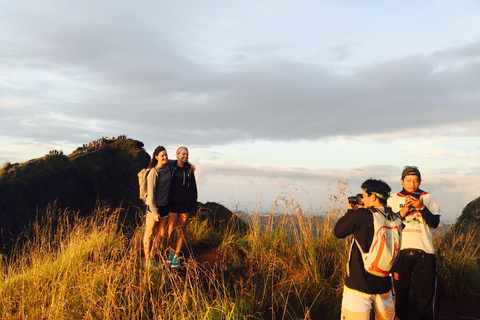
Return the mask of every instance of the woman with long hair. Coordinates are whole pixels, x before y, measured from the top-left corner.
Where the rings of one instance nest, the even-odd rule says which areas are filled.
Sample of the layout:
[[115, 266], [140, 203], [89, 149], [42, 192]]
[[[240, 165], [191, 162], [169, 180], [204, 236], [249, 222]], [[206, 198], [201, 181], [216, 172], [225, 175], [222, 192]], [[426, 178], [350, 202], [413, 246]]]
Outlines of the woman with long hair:
[[[172, 176], [170, 194], [168, 221], [168, 243], [170, 250], [167, 261], [173, 267], [179, 267], [179, 255], [183, 244], [185, 240], [186, 228], [190, 213], [197, 207], [197, 189], [196, 182], [192, 166], [188, 161], [189, 152], [187, 148], [183, 146], [177, 149], [177, 160], [172, 169]], [[176, 229], [177, 237], [176, 242], [174, 239]]]
[[153, 153], [152, 158], [148, 166], [149, 171], [147, 175], [147, 196], [146, 201], [147, 209], [146, 216], [145, 231], [143, 240], [145, 257], [148, 266], [153, 266], [155, 263], [152, 254], [152, 236], [155, 231], [155, 242], [160, 242], [164, 235], [168, 219], [169, 209], [168, 205], [169, 199], [169, 195], [171, 184], [171, 170], [167, 164], [168, 158], [166, 149], [162, 146], [158, 146]]

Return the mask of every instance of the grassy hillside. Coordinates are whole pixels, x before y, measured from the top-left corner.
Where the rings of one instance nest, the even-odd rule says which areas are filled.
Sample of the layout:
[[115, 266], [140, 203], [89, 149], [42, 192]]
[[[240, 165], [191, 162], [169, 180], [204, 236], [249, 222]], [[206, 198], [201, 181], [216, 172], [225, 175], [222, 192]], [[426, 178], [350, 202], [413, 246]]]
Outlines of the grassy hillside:
[[[5, 226], [22, 231], [21, 235], [10, 235], [15, 244], [8, 256], [0, 253], [0, 319], [323, 319], [338, 319], [349, 239], [340, 241], [333, 236], [332, 229], [337, 219], [343, 214], [344, 184], [339, 183], [338, 194], [332, 196], [325, 216], [312, 215], [306, 206], [284, 196], [278, 198], [270, 214], [234, 213], [215, 203], [202, 204], [188, 226], [187, 246], [184, 250], [183, 267], [171, 270], [164, 262], [165, 239], [159, 242], [155, 256], [160, 263], [159, 268], [144, 268], [142, 242], [144, 227], [142, 205], [138, 199], [137, 172], [147, 164], [149, 158], [139, 141], [120, 139], [101, 149], [84, 154], [75, 152], [68, 156], [51, 155], [22, 164], [5, 164], [0, 173], [0, 226], [5, 236]], [[463, 301], [478, 301], [480, 297], [479, 198], [467, 206], [455, 226], [444, 236], [435, 239], [438, 268], [439, 308]], [[462, 311], [458, 310], [441, 319], [458, 319]]]
[[4, 251], [8, 245], [9, 240], [16, 238], [29, 223], [43, 216], [44, 210], [49, 204], [54, 203], [62, 209], [68, 208], [81, 214], [88, 215], [94, 210], [97, 202], [104, 202], [113, 207], [123, 206], [125, 215], [133, 207], [142, 205], [138, 197], [138, 190], [137, 173], [146, 166], [150, 158], [143, 148], [143, 143], [129, 139], [121, 139], [107, 143], [104, 147], [81, 154], [77, 151], [69, 155], [49, 155], [20, 164], [13, 164], [6, 163], [0, 171], [0, 252]]
[[[139, 219], [136, 227], [126, 232], [120, 217], [121, 208], [100, 207], [88, 217], [81, 217], [70, 211], [62, 211], [57, 207], [50, 207], [46, 216], [32, 226], [28, 243], [15, 249], [12, 258], [2, 261], [0, 276], [0, 319], [320, 319], [324, 320], [337, 319], [340, 307], [348, 241], [336, 239], [330, 231], [342, 211], [338, 204], [333, 203], [323, 220], [315, 219], [306, 212], [298, 214], [298, 203], [290, 199], [268, 216], [265, 225], [259, 223], [262, 217], [253, 213], [251, 226], [247, 227], [233, 214], [223, 207], [212, 203], [204, 204], [188, 226], [187, 246], [182, 268], [170, 269], [164, 262], [164, 240], [158, 249], [157, 256], [160, 266], [156, 268], [144, 268], [142, 253], [143, 220]], [[440, 299], [451, 301], [480, 297], [480, 271], [477, 264], [478, 247], [468, 245], [468, 241], [461, 246], [454, 242], [436, 242], [438, 252]], [[209, 264], [203, 264], [202, 252], [216, 252]], [[59, 223], [54, 225], [55, 216], [60, 218]]]

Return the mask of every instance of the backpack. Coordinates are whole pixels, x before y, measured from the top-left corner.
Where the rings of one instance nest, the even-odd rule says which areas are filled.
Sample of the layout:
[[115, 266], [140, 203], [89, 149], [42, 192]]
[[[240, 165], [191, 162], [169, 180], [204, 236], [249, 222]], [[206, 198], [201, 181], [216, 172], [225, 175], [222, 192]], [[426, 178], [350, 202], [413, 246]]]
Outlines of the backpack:
[[356, 239], [354, 239], [362, 255], [365, 270], [371, 274], [380, 277], [389, 277], [390, 271], [400, 252], [400, 246], [402, 227], [402, 220], [388, 208], [385, 213], [375, 208], [369, 208], [372, 213], [374, 224], [374, 234], [372, 242], [368, 252], [364, 253], [360, 245]]
[[138, 173], [139, 191], [139, 197], [145, 204], [147, 197], [147, 176], [151, 169], [152, 168], [144, 168]]

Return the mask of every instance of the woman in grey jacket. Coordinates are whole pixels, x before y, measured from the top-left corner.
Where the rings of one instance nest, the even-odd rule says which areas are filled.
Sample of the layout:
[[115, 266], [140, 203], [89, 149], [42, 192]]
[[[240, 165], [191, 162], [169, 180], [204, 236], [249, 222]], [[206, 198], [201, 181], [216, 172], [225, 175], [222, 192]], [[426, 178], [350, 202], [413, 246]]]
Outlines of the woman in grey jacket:
[[167, 164], [168, 158], [166, 149], [162, 146], [158, 146], [153, 153], [152, 158], [148, 167], [149, 171], [147, 177], [147, 194], [146, 203], [147, 207], [146, 218], [145, 231], [143, 240], [145, 257], [147, 265], [155, 265], [151, 253], [152, 249], [152, 236], [156, 228], [156, 242], [163, 238], [168, 219], [169, 208], [168, 205], [171, 180], [171, 170]]

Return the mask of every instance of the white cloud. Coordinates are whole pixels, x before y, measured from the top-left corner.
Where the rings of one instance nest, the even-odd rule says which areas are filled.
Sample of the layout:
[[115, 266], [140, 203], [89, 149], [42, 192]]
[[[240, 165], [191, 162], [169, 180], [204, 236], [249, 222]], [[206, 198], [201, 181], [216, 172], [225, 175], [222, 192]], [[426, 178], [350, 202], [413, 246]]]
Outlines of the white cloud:
[[[316, 193], [334, 177], [341, 178], [345, 170], [374, 167], [384, 164], [395, 167], [415, 163], [436, 173], [443, 167], [449, 174], [479, 171], [471, 162], [478, 158], [480, 63], [480, 8], [476, 2], [428, 2], [413, 6], [410, 2], [387, 3], [381, 2], [358, 3], [313, 1], [290, 2], [250, 1], [239, 3], [211, 1], [164, 2], [146, 1], [140, 4], [123, 1], [95, 2], [91, 1], [69, 2], [48, 0], [37, 3], [21, 0], [0, 4], [0, 112], [0, 133], [1, 161], [20, 161], [42, 155], [62, 143], [65, 151], [98, 138], [123, 134], [144, 142], [150, 152], [158, 143], [173, 148], [179, 145], [190, 145], [206, 166], [205, 178], [219, 197], [229, 197], [231, 178], [240, 185], [252, 185], [258, 194], [271, 198], [280, 186], [298, 182], [309, 186]], [[234, 159], [236, 165], [226, 165]]]

